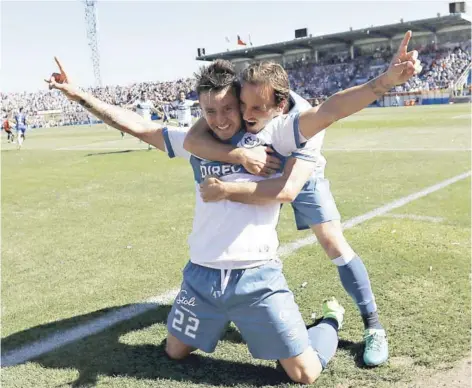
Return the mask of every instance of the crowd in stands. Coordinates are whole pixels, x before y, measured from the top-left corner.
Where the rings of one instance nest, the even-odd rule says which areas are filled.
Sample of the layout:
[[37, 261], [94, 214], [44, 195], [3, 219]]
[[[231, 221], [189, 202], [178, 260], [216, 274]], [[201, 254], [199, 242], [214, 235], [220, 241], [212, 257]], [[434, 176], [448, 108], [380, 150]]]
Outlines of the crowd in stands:
[[[45, 90], [33, 93], [0, 93], [2, 112], [17, 112], [19, 108], [23, 107], [31, 127], [57, 126], [89, 123], [92, 118], [79, 104], [67, 100], [60, 92], [55, 90], [49, 91]], [[90, 93], [101, 100], [111, 104], [122, 106], [130, 105], [138, 99], [142, 92], [147, 92], [148, 98], [152, 101], [161, 101], [166, 104], [176, 100], [179, 92], [184, 91], [189, 99], [197, 99], [193, 79], [188, 78], [170, 82], [147, 82], [137, 83], [127, 86], [108, 86], [85, 89]], [[175, 113], [171, 107], [170, 112], [171, 117], [175, 117]], [[61, 113], [54, 116], [54, 111]], [[47, 115], [41, 113], [48, 111]], [[159, 109], [159, 104], [155, 104]]]
[[[389, 49], [379, 50], [372, 55], [360, 56], [352, 60], [345, 57], [338, 57], [334, 62], [332, 57], [326, 60], [320, 60], [317, 64], [309, 60], [298, 61], [287, 68], [292, 89], [306, 98], [315, 97], [323, 99], [340, 90], [363, 83], [377, 76], [386, 70], [393, 55]], [[405, 84], [395, 88], [394, 92], [408, 92], [450, 88], [471, 62], [471, 55], [470, 42], [439, 48], [430, 47], [418, 49], [423, 67], [421, 74], [412, 78]]]
[[[352, 60], [346, 52], [325, 58], [316, 63], [312, 60], [300, 60], [286, 66], [292, 89], [304, 97], [319, 102], [336, 92], [345, 88], [366, 82], [386, 70], [393, 54], [388, 47], [374, 51], [374, 55], [361, 55]], [[23, 106], [32, 127], [37, 127], [89, 123], [92, 117], [79, 105], [69, 101], [58, 91], [42, 91], [34, 93], [0, 93], [1, 107], [4, 112], [15, 112]], [[421, 74], [410, 79], [407, 83], [392, 90], [396, 92], [409, 92], [449, 88], [464, 71], [471, 62], [471, 49], [470, 41], [465, 43], [435, 47], [418, 48], [423, 66], [423, 70]], [[127, 86], [109, 86], [97, 88], [89, 88], [88, 91], [105, 102], [121, 106], [131, 105], [144, 90], [151, 101], [173, 102], [182, 89], [189, 99], [197, 99], [193, 79], [187, 78], [171, 82], [148, 82], [138, 83]], [[61, 113], [54, 117], [50, 115], [46, 116], [38, 112], [55, 110]], [[176, 114], [171, 107], [170, 112], [171, 118]]]

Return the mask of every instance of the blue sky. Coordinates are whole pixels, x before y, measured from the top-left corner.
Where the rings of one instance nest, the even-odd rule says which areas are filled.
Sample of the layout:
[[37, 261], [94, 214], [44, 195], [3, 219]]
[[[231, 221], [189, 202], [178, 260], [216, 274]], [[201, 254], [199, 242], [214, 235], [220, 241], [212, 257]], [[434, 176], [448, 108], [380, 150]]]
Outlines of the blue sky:
[[[353, 29], [398, 22], [402, 18], [406, 21], [448, 14], [448, 1], [306, 1], [302, 2], [266, 1], [171, 1], [114, 1], [102, 0], [97, 3], [99, 30], [99, 47], [101, 55], [101, 71], [103, 84], [127, 84], [137, 81], [160, 80], [171, 80], [192, 75], [203, 63], [195, 61], [198, 47], [206, 47], [206, 54], [225, 51], [228, 46], [224, 36], [230, 37], [235, 43], [238, 33], [244, 41], [250, 33], [254, 46], [293, 39], [295, 29], [307, 27], [310, 33], [314, 35], [345, 31], [352, 25]], [[55, 70], [54, 55], [59, 57], [75, 82], [84, 86], [93, 84], [93, 73], [89, 49], [87, 45], [83, 2], [76, 0], [52, 1], [4, 1], [0, 2], [1, 32], [1, 72], [0, 83], [2, 91], [34, 91], [45, 87], [42, 79]]]

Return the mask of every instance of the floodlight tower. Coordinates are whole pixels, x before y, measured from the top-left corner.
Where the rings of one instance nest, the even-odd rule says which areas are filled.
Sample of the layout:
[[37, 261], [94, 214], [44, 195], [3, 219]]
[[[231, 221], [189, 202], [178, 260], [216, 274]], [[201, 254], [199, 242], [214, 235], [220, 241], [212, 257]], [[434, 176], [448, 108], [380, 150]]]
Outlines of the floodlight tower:
[[91, 56], [93, 67], [95, 83], [95, 86], [101, 86], [100, 63], [100, 56], [98, 46], [98, 30], [97, 25], [96, 0], [84, 0], [85, 12], [85, 16], [87, 35], [88, 44], [91, 51]]

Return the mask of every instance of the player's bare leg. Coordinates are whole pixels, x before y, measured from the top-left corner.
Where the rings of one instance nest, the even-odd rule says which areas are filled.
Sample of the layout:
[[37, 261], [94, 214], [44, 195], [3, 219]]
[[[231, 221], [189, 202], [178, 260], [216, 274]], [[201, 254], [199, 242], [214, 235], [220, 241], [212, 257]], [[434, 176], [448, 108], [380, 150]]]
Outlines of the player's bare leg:
[[342, 325], [344, 317], [344, 309], [334, 297], [324, 300], [322, 307], [323, 319], [315, 326], [308, 328], [308, 335], [310, 340], [311, 346], [302, 353], [294, 357], [278, 360], [284, 369], [289, 377], [295, 382], [303, 384], [312, 384], [319, 376], [330, 360], [334, 355], [338, 345], [338, 331]]
[[301, 354], [295, 357], [279, 360], [280, 363], [285, 371], [292, 381], [302, 384], [313, 384], [322, 372], [322, 365], [315, 351], [310, 347]]
[[181, 360], [185, 358], [191, 354], [196, 349], [192, 347], [185, 344], [174, 336], [168, 332], [167, 337], [165, 351], [170, 358], [176, 360]]
[[22, 146], [24, 139], [24, 134], [20, 133], [19, 135], [18, 133], [18, 144], [17, 149], [20, 150]]

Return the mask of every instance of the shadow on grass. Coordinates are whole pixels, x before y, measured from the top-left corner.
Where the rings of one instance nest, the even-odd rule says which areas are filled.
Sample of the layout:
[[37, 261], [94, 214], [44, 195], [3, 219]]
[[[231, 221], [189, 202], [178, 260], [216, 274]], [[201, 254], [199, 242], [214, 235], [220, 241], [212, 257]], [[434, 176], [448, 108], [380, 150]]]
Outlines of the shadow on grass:
[[130, 150], [111, 151], [104, 152], [90, 153], [85, 155], [86, 157], [97, 156], [107, 155], [114, 154], [121, 154], [135, 152], [149, 151], [149, 149], [128, 149]]
[[[169, 359], [165, 353], [165, 341], [158, 344], [140, 344], [132, 345], [122, 342], [121, 337], [127, 334], [148, 328], [156, 330], [156, 337], [165, 337], [163, 328], [153, 325], [165, 323], [171, 306], [145, 303], [101, 310], [88, 314], [34, 327], [11, 335], [2, 339], [2, 365], [15, 365], [17, 362], [8, 362], [11, 351], [41, 339], [45, 340], [56, 334], [71, 330], [80, 325], [88, 324], [93, 327], [101, 319], [118, 314], [118, 310], [136, 307], [143, 310], [143, 313], [121, 322], [98, 333], [68, 344], [50, 352], [36, 357], [30, 361], [38, 364], [45, 368], [66, 369], [72, 368], [79, 372], [79, 377], [69, 384], [74, 387], [94, 386], [99, 376], [117, 376], [141, 379], [165, 379], [177, 381], [188, 381], [205, 386], [246, 384], [257, 386], [277, 385], [288, 381], [286, 376], [274, 368], [239, 362], [232, 362], [200, 355], [192, 355], [184, 361], [174, 361]], [[241, 339], [238, 331], [230, 326], [222, 339], [240, 343]]]
[[357, 367], [360, 368], [368, 368], [363, 361], [363, 355], [365, 344], [362, 342], [354, 342], [347, 340], [340, 339], [339, 341], [338, 348], [347, 350], [350, 353], [354, 360]]

